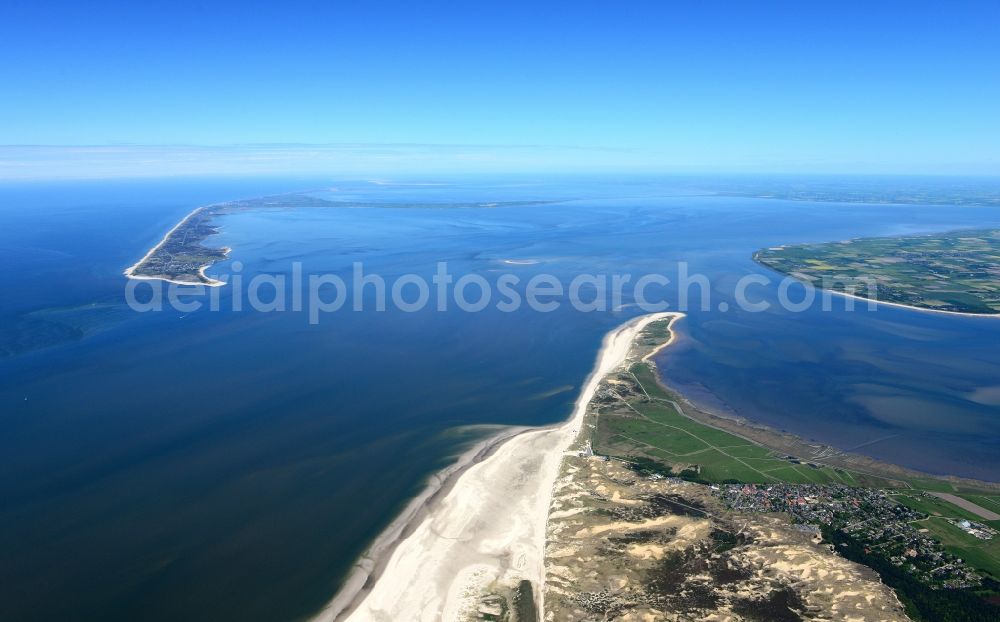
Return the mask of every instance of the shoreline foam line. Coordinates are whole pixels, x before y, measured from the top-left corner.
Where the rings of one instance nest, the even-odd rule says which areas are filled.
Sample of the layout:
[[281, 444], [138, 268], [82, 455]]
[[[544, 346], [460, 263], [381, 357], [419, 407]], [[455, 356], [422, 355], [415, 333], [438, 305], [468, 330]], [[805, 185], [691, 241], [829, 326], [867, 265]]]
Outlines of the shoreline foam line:
[[[153, 276], [135, 275], [134, 272], [138, 268], [166, 243], [166, 242], [177, 230], [199, 212], [206, 209], [211, 206], [202, 206], [196, 208], [188, 214], [164, 235], [164, 237], [154, 246], [138, 261], [123, 272], [123, 275], [130, 279], [137, 280], [161, 280], [170, 283], [185, 285], [203, 285], [211, 287], [218, 287], [226, 284], [226, 282], [222, 281], [206, 276], [204, 272], [211, 264], [207, 264], [201, 267], [198, 272], [200, 276], [208, 280], [208, 283], [195, 283], [187, 281], [180, 281], [162, 276]], [[227, 256], [231, 249], [227, 247], [223, 249]]]
[[783, 272], [754, 259], [754, 262], [772, 273], [792, 278], [801, 283], [809, 285], [819, 291], [857, 300], [873, 305], [883, 305], [916, 311], [966, 317], [987, 318], [1000, 318], [1000, 313], [975, 313], [935, 309], [875, 299], [813, 285], [811, 281], [800, 278], [790, 273]]
[[[926, 313], [941, 313], [945, 315], [957, 315], [963, 317], [1000, 317], [1000, 313], [970, 313], [966, 311], [949, 311], [945, 309], [931, 309], [927, 307], [918, 307], [897, 302], [891, 302], [848, 293], [822, 287], [816, 287], [812, 282], [773, 268], [754, 259], [754, 263], [765, 268], [769, 271], [783, 276], [790, 277], [801, 283], [808, 285], [821, 292], [826, 292], [847, 298], [852, 298], [875, 306], [882, 305], [915, 311], [922, 311]], [[869, 309], [869, 311], [878, 311], [878, 309]]]
[[396, 545], [411, 534], [418, 523], [426, 517], [435, 501], [450, 491], [458, 478], [466, 469], [490, 456], [501, 443], [529, 428], [513, 427], [500, 432], [477, 443], [457, 459], [455, 463], [431, 476], [429, 483], [379, 535], [354, 564], [342, 587], [317, 616], [315, 620], [334, 620], [353, 611], [370, 590], [369, 579], [376, 580], [383, 570]]
[[[822, 288], [817, 288], [822, 291], [865, 302], [876, 305], [883, 305], [916, 311], [968, 317], [983, 318], [1000, 318], [1000, 313], [977, 313], [953, 311], [923, 307], [919, 307], [900, 303], [879, 300], [839, 291]], [[807, 282], [800, 279], [796, 279], [802, 282]]]
[[[602, 378], [625, 363], [637, 335], [651, 322], [669, 318], [671, 325], [684, 314], [664, 312], [636, 317], [606, 334], [592, 370], [582, 388], [569, 420], [546, 428], [532, 428], [495, 441], [483, 459], [441, 474], [452, 481], [440, 486], [440, 492], [408, 505], [425, 511], [403, 513], [376, 542], [356, 567], [369, 572], [363, 583], [357, 570], [314, 620], [428, 620], [455, 619], [472, 606], [481, 591], [498, 580], [508, 584], [527, 579], [533, 583], [540, 612], [544, 613], [544, 552], [546, 528], [553, 489], [563, 456], [578, 436], [588, 406]], [[380, 554], [383, 560], [371, 561]]]

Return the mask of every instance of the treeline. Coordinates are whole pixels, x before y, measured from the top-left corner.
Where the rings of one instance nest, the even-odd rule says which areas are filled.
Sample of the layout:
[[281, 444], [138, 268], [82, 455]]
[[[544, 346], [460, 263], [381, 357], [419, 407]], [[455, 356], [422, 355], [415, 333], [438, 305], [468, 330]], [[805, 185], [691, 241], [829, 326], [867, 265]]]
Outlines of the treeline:
[[1000, 584], [987, 577], [981, 589], [932, 589], [901, 567], [894, 565], [886, 558], [866, 552], [864, 543], [841, 531], [823, 525], [822, 530], [824, 539], [835, 546], [836, 551], [844, 557], [873, 569], [878, 573], [884, 583], [895, 590], [907, 613], [914, 620], [930, 622], [973, 622], [1000, 621], [1000, 608], [985, 599], [982, 593], [1000, 594]]
[[[713, 483], [701, 477], [696, 469], [690, 468], [675, 472], [671, 467], [646, 457], [638, 456], [628, 456], [622, 459], [627, 467], [638, 475], [648, 477], [655, 474], [665, 477], [673, 477], [700, 484], [707, 485]], [[727, 479], [721, 483], [742, 483], [738, 480], [731, 480]]]

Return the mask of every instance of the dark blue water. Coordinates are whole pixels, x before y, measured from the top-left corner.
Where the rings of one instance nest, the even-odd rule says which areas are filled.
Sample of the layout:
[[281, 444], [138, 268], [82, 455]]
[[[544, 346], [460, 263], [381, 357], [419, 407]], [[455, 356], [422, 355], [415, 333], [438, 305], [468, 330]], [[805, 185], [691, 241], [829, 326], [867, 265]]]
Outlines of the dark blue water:
[[[330, 597], [350, 563], [425, 480], [494, 424], [546, 424], [566, 417], [605, 332], [639, 311], [626, 295], [623, 311], [582, 313], [565, 304], [552, 313], [450, 310], [335, 312], [310, 325], [306, 312], [233, 312], [223, 290], [221, 311], [135, 313], [123, 305], [123, 271], [193, 207], [216, 201], [335, 186], [337, 198], [402, 203], [569, 199], [558, 203], [489, 209], [386, 208], [272, 210], [225, 215], [217, 242], [235, 250], [209, 274], [228, 275], [240, 261], [243, 275], [289, 274], [291, 261], [301, 261], [308, 272], [350, 276], [353, 261], [391, 281], [406, 272], [429, 277], [443, 260], [454, 275], [552, 274], [567, 282], [578, 273], [675, 273], [680, 260], [711, 280], [711, 309], [689, 309], [680, 342], [659, 361], [669, 382], [700, 402], [832, 444], [930, 472], [999, 479], [996, 393], [1000, 380], [1000, 320], [951, 317], [887, 308], [874, 312], [812, 311], [719, 312], [719, 302], [735, 307], [733, 284], [744, 274], [771, 275], [749, 260], [752, 250], [783, 243], [1000, 224], [997, 208], [810, 203], [706, 196], [712, 181], [634, 179], [460, 180], [438, 185], [392, 185], [305, 179], [143, 181], [0, 187], [0, 271], [6, 287], [0, 306], [0, 619], [295, 619], [316, 610]], [[755, 299], [775, 300], [777, 286], [755, 288]]]

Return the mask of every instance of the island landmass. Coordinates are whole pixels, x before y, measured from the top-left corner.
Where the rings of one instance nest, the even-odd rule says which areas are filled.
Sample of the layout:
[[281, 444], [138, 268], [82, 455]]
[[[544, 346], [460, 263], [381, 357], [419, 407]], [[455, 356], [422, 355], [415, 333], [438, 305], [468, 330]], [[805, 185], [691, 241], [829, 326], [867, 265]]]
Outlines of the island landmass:
[[307, 192], [298, 192], [286, 194], [231, 201], [196, 208], [169, 231], [160, 242], [153, 247], [137, 262], [124, 271], [126, 278], [142, 280], [159, 280], [184, 285], [223, 286], [226, 282], [206, 276], [205, 270], [228, 257], [231, 249], [227, 247], [211, 247], [204, 244], [207, 238], [220, 232], [219, 226], [213, 221], [219, 216], [243, 211], [267, 209], [323, 208], [339, 207], [344, 208], [449, 209], [484, 209], [553, 203], [553, 201], [454, 202], [434, 203], [366, 202], [326, 199]]
[[995, 206], [1000, 205], [996, 184], [984, 179], [946, 180], [941, 179], [887, 178], [860, 176], [845, 178], [835, 182], [828, 178], [776, 176], [757, 180], [742, 178], [718, 180], [714, 194], [720, 196], [795, 201], [881, 205]]
[[978, 315], [1000, 315], [1000, 229], [954, 231], [932, 235], [862, 238], [836, 242], [779, 246], [760, 250], [752, 254], [755, 261], [778, 272], [789, 275], [822, 289], [873, 301], [932, 311]]

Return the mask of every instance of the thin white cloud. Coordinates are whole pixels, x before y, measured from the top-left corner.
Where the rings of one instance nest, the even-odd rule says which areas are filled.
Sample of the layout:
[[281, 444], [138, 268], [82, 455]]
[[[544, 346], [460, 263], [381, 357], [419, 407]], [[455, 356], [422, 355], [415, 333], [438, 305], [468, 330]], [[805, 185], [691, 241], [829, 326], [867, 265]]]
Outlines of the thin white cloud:
[[606, 171], [661, 172], [913, 173], [1000, 174], [1000, 162], [972, 165], [957, 164], [915, 167], [859, 162], [841, 162], [819, 157], [804, 157], [791, 163], [769, 154], [730, 154], [705, 161], [693, 160], [682, 153], [658, 152], [642, 149], [619, 149], [602, 147], [509, 145], [349, 144], [261, 144], [204, 146], [188, 145], [87, 145], [65, 146], [25, 145], [0, 146], [0, 180], [26, 180], [186, 176], [197, 175], [353, 175], [373, 177], [409, 174]]

